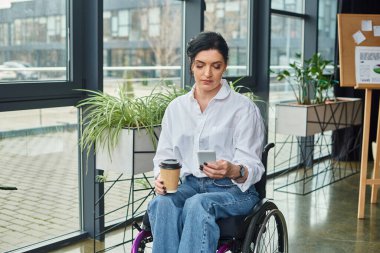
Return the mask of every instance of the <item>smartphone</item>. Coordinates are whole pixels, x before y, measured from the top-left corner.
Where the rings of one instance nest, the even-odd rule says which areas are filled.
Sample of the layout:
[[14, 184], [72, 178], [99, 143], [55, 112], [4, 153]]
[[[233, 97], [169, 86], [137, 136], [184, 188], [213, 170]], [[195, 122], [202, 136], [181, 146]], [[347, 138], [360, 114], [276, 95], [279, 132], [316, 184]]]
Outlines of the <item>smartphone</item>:
[[211, 150], [199, 150], [197, 154], [198, 156], [198, 161], [199, 165], [203, 165], [206, 162], [212, 162], [216, 161], [216, 152]]

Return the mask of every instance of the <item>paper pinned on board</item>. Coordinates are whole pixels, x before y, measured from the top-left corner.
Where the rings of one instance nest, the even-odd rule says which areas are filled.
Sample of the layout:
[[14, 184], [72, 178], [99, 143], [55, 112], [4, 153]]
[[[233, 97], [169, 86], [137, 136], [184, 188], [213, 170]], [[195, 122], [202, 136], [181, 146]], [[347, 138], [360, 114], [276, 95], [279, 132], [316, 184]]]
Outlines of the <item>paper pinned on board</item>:
[[372, 20], [362, 20], [361, 25], [361, 30], [364, 31], [372, 31]]
[[374, 37], [380, 37], [380, 26], [373, 26], [374, 32]]
[[351, 36], [354, 38], [355, 43], [359, 45], [360, 44], [364, 41], [365, 41], [366, 38], [363, 33], [360, 30], [358, 31]]
[[374, 47], [356, 46], [355, 49], [355, 67], [356, 83], [376, 84], [380, 84], [380, 47]]

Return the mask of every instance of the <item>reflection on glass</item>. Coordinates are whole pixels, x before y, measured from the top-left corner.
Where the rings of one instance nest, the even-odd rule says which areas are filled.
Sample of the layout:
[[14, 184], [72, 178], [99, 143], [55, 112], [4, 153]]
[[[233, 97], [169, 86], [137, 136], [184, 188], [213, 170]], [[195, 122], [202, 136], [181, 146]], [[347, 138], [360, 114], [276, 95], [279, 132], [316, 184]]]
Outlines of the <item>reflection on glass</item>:
[[245, 0], [234, 0], [230, 1], [218, 0], [206, 0], [205, 23], [205, 30], [220, 32], [226, 40], [230, 48], [229, 57], [229, 66], [225, 74], [227, 76], [239, 76], [248, 74], [247, 61], [249, 53], [248, 50], [248, 19], [249, 1]]
[[300, 13], [304, 13], [304, 1], [306, 0], [272, 0], [271, 4], [271, 8], [274, 9], [287, 11]]
[[[269, 97], [270, 107], [274, 109], [269, 111], [268, 140], [272, 142], [280, 142], [285, 141], [286, 136], [276, 135], [275, 137], [275, 104], [288, 100], [295, 100], [293, 92], [289, 84], [285, 81], [281, 82], [277, 81], [275, 76], [278, 71], [288, 68], [288, 64], [297, 60], [296, 55], [302, 53], [303, 27], [303, 20], [301, 19], [276, 15], [271, 15], [271, 40], [270, 63], [270, 69], [275, 73], [271, 73], [270, 80], [270, 88]], [[294, 150], [298, 147], [291, 147], [290, 144], [286, 147]], [[268, 170], [270, 174], [272, 168], [269, 165]], [[291, 162], [297, 163], [296, 158]], [[276, 158], [276, 164], [279, 158]]]
[[149, 94], [156, 85], [163, 81], [170, 84], [172, 83], [180, 85], [181, 64], [182, 12], [182, 1], [160, 0], [143, 1], [127, 0], [125, 1], [104, 1], [103, 25], [104, 35], [104, 91], [112, 94], [116, 94], [119, 87], [124, 87], [130, 95], [137, 97]]
[[[271, 69], [275, 72], [288, 67], [288, 64], [298, 60], [297, 55], [302, 53], [303, 25], [303, 20], [296, 18], [287, 17], [275, 15], [272, 15], [271, 30], [271, 48], [270, 61]], [[278, 82], [275, 77], [275, 74], [272, 74], [271, 79], [270, 89], [271, 102], [275, 103], [284, 100], [295, 99], [290, 87], [286, 82]]]
[[337, 0], [319, 0], [319, 9], [318, 32], [318, 50], [325, 59], [330, 60], [334, 60], [335, 48], [336, 26]]
[[0, 82], [30, 81], [45, 80], [67, 80], [67, 24], [66, 22], [68, 13], [66, 7], [69, 0], [34, 0], [24, 1], [8, 0], [0, 5]]
[[0, 219], [1, 229], [0, 252], [3, 252], [35, 243], [80, 230], [79, 212], [78, 155], [77, 109], [72, 107], [6, 112], [0, 112], [0, 168], [1, 174], [0, 187], [16, 187], [18, 190], [0, 190]]

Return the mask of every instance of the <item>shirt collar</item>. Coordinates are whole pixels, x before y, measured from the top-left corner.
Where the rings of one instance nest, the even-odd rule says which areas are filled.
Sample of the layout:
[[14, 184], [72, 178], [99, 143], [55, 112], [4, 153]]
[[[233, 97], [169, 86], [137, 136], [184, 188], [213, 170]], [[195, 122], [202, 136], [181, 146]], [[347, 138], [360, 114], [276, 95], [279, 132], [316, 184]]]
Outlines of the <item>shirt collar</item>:
[[[231, 89], [226, 79], [221, 79], [221, 87], [220, 89], [213, 99], [224, 99], [230, 94], [231, 90]], [[190, 99], [195, 99], [194, 94], [195, 88], [195, 84], [194, 84], [191, 90], [188, 94]]]

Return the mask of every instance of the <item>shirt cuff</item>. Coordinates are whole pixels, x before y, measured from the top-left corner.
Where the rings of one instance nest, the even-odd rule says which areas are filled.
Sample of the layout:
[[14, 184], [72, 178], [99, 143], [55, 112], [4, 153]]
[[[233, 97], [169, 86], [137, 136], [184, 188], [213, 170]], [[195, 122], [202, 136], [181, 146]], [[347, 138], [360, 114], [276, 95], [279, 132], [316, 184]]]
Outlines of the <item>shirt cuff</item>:
[[253, 185], [252, 182], [254, 178], [252, 177], [254, 176], [253, 169], [246, 166], [245, 165], [246, 169], [247, 167], [248, 175], [244, 183], [239, 183], [235, 180], [230, 180], [240, 188], [242, 192], [244, 192], [250, 188]]
[[158, 179], [156, 178], [160, 175], [160, 171], [159, 168], [154, 168], [154, 179]]

